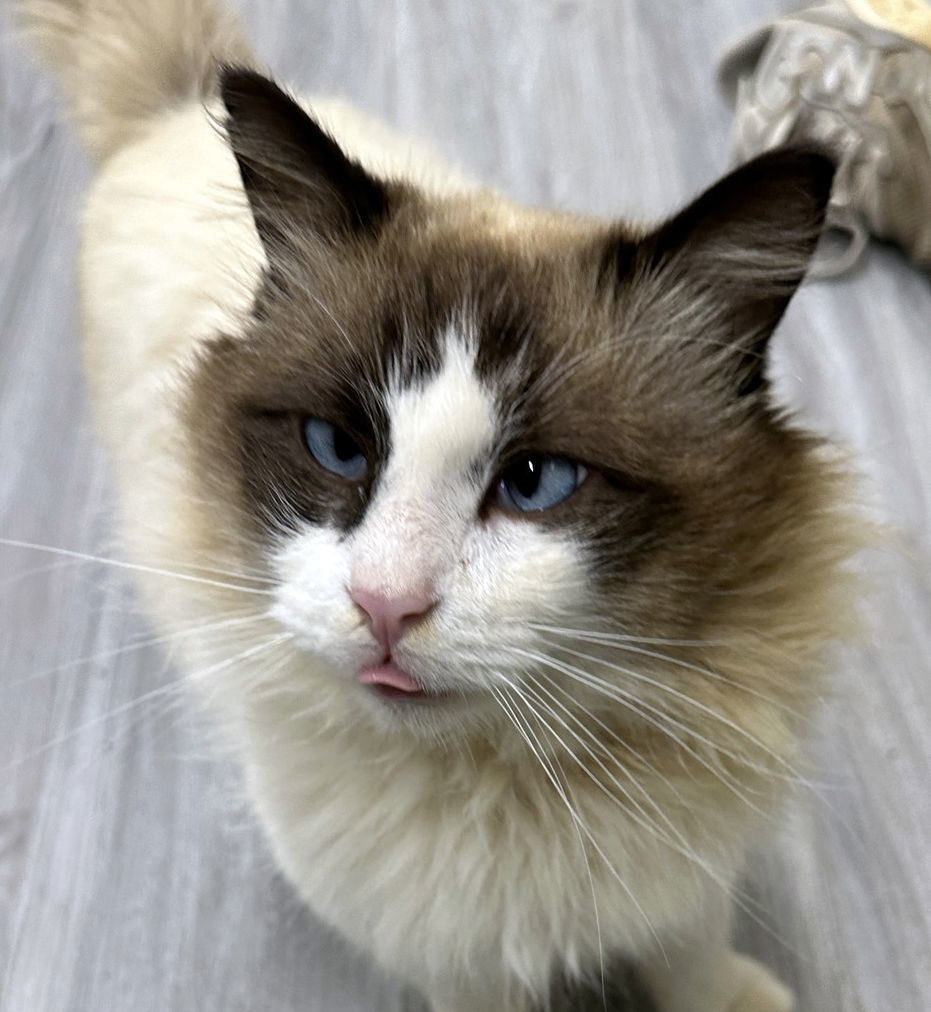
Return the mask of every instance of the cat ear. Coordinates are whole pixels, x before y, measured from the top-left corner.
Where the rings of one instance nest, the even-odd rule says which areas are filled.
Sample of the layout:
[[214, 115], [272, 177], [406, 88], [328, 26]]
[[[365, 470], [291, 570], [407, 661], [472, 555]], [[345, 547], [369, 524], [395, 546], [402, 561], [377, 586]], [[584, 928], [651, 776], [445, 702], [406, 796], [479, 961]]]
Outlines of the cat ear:
[[305, 111], [273, 82], [253, 71], [227, 67], [221, 74], [220, 91], [228, 116], [225, 124], [260, 238], [271, 260], [288, 243], [289, 237], [310, 232], [326, 242], [373, 236], [390, 212], [393, 194], [389, 185], [368, 174], [359, 164], [345, 155], [338, 145]]
[[823, 226], [835, 168], [833, 160], [820, 150], [796, 147], [775, 150], [762, 155], [731, 172], [641, 242], [634, 255], [621, 253], [616, 263], [635, 262], [672, 295], [669, 306], [678, 305], [679, 328], [687, 335], [689, 314], [701, 337], [728, 348], [740, 396], [753, 393], [763, 385], [764, 356], [768, 341], [807, 270]]

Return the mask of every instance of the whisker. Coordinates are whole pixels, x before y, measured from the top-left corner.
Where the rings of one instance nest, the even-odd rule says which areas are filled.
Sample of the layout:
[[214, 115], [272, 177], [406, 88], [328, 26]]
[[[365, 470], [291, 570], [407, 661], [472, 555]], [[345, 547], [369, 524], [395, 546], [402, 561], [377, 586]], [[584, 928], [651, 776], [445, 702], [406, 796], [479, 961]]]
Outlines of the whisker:
[[124, 569], [171, 577], [177, 579], [251, 594], [272, 596], [274, 592], [270, 590], [252, 588], [230, 583], [195, 576], [171, 570], [137, 564], [51, 546], [4, 538], [0, 538], [0, 545], [51, 553], [83, 561], [105, 564]]
[[33, 567], [14, 574], [0, 583], [0, 594], [5, 593], [13, 586], [27, 579], [32, 576], [59, 570], [75, 564], [76, 560], [65, 559], [39, 566]]
[[[804, 722], [811, 722], [809, 716], [770, 695], [750, 686], [728, 677], [708, 667], [689, 662], [664, 653], [647, 649], [638, 644], [643, 643], [651, 643], [663, 645], [680, 645], [711, 646], [716, 644], [699, 641], [652, 640], [632, 638], [579, 630], [570, 630], [540, 625], [531, 626], [541, 632], [557, 632], [563, 638], [609, 646], [629, 653], [660, 660], [699, 674], [710, 679], [721, 682], [755, 697], [786, 712]], [[549, 642], [555, 642], [548, 637], [543, 637]]]
[[[672, 724], [707, 747], [714, 754], [724, 754], [719, 746], [677, 721], [661, 710], [614, 685], [586, 672], [539, 653], [524, 651], [519, 648], [509, 648], [535, 661], [547, 665], [575, 680], [614, 700], [659, 730], [717, 778], [753, 811], [766, 820], [770, 817], [744, 793], [724, 771], [716, 768], [667, 726]], [[744, 762], [738, 757], [732, 757], [739, 762]], [[659, 719], [651, 717], [650, 713], [655, 714]]]
[[[551, 776], [551, 781], [570, 812], [571, 816], [602, 859], [610, 873], [618, 882], [644, 920], [660, 951], [665, 955], [665, 950], [659, 937], [651, 921], [627, 883], [623, 880], [605, 854], [591, 832], [572, 807], [565, 793], [560, 786], [557, 778]], [[527, 726], [528, 733], [535, 739], [542, 753], [542, 747], [535, 733]], [[547, 725], [532, 708], [528, 707], [537, 721]], [[550, 733], [556, 741], [560, 741], [559, 737], [548, 727]], [[549, 772], [544, 764], [544, 770], [549, 776]]]
[[154, 645], [173, 643], [182, 638], [206, 632], [216, 632], [229, 627], [247, 625], [266, 620], [268, 615], [262, 613], [251, 613], [240, 617], [226, 618], [165, 634], [144, 638], [114, 649], [95, 653], [72, 659], [54, 667], [35, 672], [15, 681], [8, 683], [8, 687], [22, 686], [41, 679], [53, 676], [69, 669], [100, 660], [105, 660]]
[[[543, 678], [553, 690], [560, 692], [572, 702], [612, 740], [632, 756], [636, 762], [646, 768], [650, 774], [663, 782], [664, 786], [672, 792], [683, 806], [687, 808], [685, 800], [669, 778], [661, 772], [619, 735], [610, 728], [590, 710], [582, 705], [565, 687], [560, 685], [553, 677], [541, 670], [535, 670], [533, 674], [534, 678]], [[638, 781], [631, 775], [633, 782], [643, 791]]]
[[[261, 576], [259, 570], [250, 568], [232, 569], [208, 565], [198, 562], [192, 563], [186, 560], [165, 559], [165, 562], [182, 566], [200, 572], [221, 576], [228, 576], [251, 583], [263, 584], [270, 586], [278, 586], [278, 581], [266, 574]], [[197, 554], [209, 557], [214, 553], [197, 552]]]
[[[758, 903], [744, 894], [742, 899], [732, 885], [722, 880], [709, 864], [700, 857], [690, 845], [659, 804], [652, 799], [646, 789], [621, 762], [606, 749], [603, 749], [605, 755], [614, 761], [617, 766], [631, 781], [646, 798], [662, 821], [667, 825], [674, 836], [675, 840], [670, 839], [666, 834], [658, 830], [654, 822], [634, 797], [608, 773], [612, 781], [636, 807], [648, 824], [635, 820], [646, 829], [703, 872], [729, 897], [751, 916], [752, 912], [744, 906], [744, 902], [760, 907]], [[606, 789], [570, 749], [573, 759], [608, 798], [618, 804], [625, 813], [631, 815], [629, 809]], [[567, 708], [547, 692], [548, 697], [577, 723], [582, 724]], [[540, 702], [555, 719], [559, 720], [562, 725], [567, 726], [542, 700]], [[672, 788], [679, 800], [684, 801], [678, 791], [672, 786], [667, 778], [663, 776], [665, 783]], [[604, 771], [607, 772], [602, 764], [587, 747], [586, 750]], [[550, 677], [543, 675], [557, 688], [561, 688]], [[531, 686], [525, 684], [523, 689], [533, 691]], [[578, 741], [578, 737], [567, 727]], [[542, 686], [537, 686], [545, 692]], [[585, 744], [580, 741], [585, 749]]]
[[[619, 799], [615, 797], [576, 754], [573, 749], [566, 749], [577, 765], [609, 799], [616, 802], [637, 824], [669, 846], [676, 848], [673, 840], [659, 829], [655, 823], [636, 800], [608, 769], [591, 747], [567, 722], [554, 711], [531, 685], [524, 683], [519, 690], [513, 683], [506, 681], [507, 686], [519, 694], [525, 691], [555, 720], [565, 729], [615, 786], [634, 806], [638, 815], [633, 814]], [[553, 702], [576, 722], [581, 723], [567, 708], [541, 686], [538, 686]], [[604, 748], [603, 753], [615, 761], [619, 769], [626, 773], [623, 766]]]
[[[599, 959], [599, 971], [603, 1012], [608, 1012], [606, 994], [606, 980], [604, 954], [604, 947], [599, 910], [592, 871], [587, 849], [578, 824], [573, 820], [573, 825], [578, 839], [585, 864], [593, 905], [593, 911], [597, 936]], [[554, 752], [552, 759], [565, 784], [570, 799], [575, 800], [567, 776], [557, 756]]]
[[[718, 721], [724, 726], [738, 734], [789, 772], [791, 781], [813, 786], [781, 756], [741, 726], [718, 711], [683, 692], [656, 679], [612, 662], [566, 647], [559, 647], [568, 653], [579, 658], [603, 664], [653, 688], [658, 689], [687, 704]], [[780, 776], [771, 772], [747, 762], [749, 767], [773, 776]], [[730, 754], [719, 746], [718, 751], [725, 755]]]
[[581, 850], [591, 891], [599, 952], [601, 982], [603, 1006], [607, 1012], [604, 957], [604, 950], [600, 917], [590, 860], [580, 826], [580, 818], [574, 810], [566, 795], [562, 793], [558, 777], [552, 767], [548, 768], [543, 756], [534, 746], [518, 721], [516, 715], [493, 685], [492, 693], [534, 756], [536, 757], [548, 778], [568, 808]]
[[597, 637], [597, 642], [616, 643], [614, 642], [655, 645], [704, 647], [716, 645], [727, 645], [717, 641], [711, 641], [703, 639], [674, 639], [654, 637], [644, 637], [621, 633], [612, 633], [595, 630], [577, 629], [534, 622], [528, 622], [527, 627], [537, 631], [555, 634], [572, 638], [580, 638]]
[[[862, 850], [862, 840], [848, 818], [824, 793], [825, 789], [836, 785], [816, 782], [805, 776], [777, 753], [770, 754], [787, 773], [760, 766], [747, 757], [739, 755], [722, 745], [712, 746], [722, 755], [766, 777], [800, 786], [811, 792], [847, 832], [853, 845]], [[664, 719], [670, 721], [688, 734], [709, 745], [708, 740], [680, 721], [641, 700], [639, 704], [662, 715]], [[629, 669], [614, 665], [617, 669], [636, 679], [645, 680], [655, 687], [669, 688]], [[738, 728], [743, 736], [762, 749], [767, 747], [748, 732]], [[607, 663], [592, 655], [566, 650], [582, 658]], [[687, 700], [692, 698], [670, 688], [671, 692]], [[769, 702], [778, 703], [769, 699], [762, 693], [761, 698]], [[801, 717], [792, 708], [788, 708], [789, 712]], [[694, 700], [694, 706], [703, 705]], [[807, 723], [811, 724], [811, 718], [806, 718]]]
[[[793, 946], [761, 918], [747, 903], [760, 908], [760, 904], [744, 894], [740, 895], [721, 880], [705, 862], [695, 854], [686, 844], [682, 850], [675, 848], [688, 860], [709, 875], [712, 881], [722, 889], [742, 912], [743, 912], [771, 937], [793, 954], [801, 956]], [[542, 722], [549, 732], [571, 755], [572, 751], [566, 748], [565, 744], [544, 719], [527, 704], [538, 721]], [[663, 957], [668, 959], [664, 950], [660, 947]], [[609, 869], [616, 875], [614, 869], [608, 864]], [[593, 845], [598, 849], [597, 844], [592, 840]], [[605, 855], [599, 850], [603, 860]]]
[[[145, 718], [154, 723], [170, 713], [173, 709], [177, 710], [189, 702], [185, 692], [186, 687], [184, 677], [173, 682], [176, 693], [168, 693], [159, 701], [162, 705], [158, 708], [150, 710], [141, 710], [135, 713], [120, 727], [113, 732], [113, 741], [118, 740], [121, 735], [125, 737]], [[265, 671], [274, 670], [275, 664], [274, 649], [272, 649], [272, 657], [262, 659], [256, 670], [261, 673], [262, 678], [266, 677]], [[276, 645], [282, 646], [283, 642]]]
[[[179, 692], [179, 683], [172, 681], [140, 696], [105, 713], [99, 715], [56, 737], [39, 748], [21, 756], [15, 761], [0, 768], [0, 775], [7, 773], [40, 756], [93, 727], [97, 726], [146, 702], [172, 692]], [[270, 648], [291, 637], [290, 633], [284, 633], [244, 651], [237, 655], [187, 676], [192, 681], [224, 669], [257, 653]]]

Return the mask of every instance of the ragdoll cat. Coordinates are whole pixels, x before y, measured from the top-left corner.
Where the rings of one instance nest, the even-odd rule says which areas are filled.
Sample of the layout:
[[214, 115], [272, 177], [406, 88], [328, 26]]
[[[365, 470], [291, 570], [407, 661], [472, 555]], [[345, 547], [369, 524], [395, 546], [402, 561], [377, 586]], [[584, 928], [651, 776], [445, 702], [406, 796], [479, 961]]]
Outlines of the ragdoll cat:
[[823, 648], [847, 613], [842, 575], [856, 532], [843, 510], [846, 482], [820, 446], [772, 403], [763, 371], [768, 340], [809, 264], [833, 179], [830, 159], [804, 148], [774, 151], [736, 170], [658, 228], [525, 209], [461, 177], [427, 153], [339, 102], [297, 103], [260, 73], [229, 16], [210, 0], [20, 0], [20, 18], [60, 77], [98, 170], [86, 205], [81, 263], [87, 368], [100, 427], [112, 450], [121, 496], [122, 534], [152, 617], [168, 631], [204, 626], [184, 639], [184, 663], [238, 746], [255, 807], [281, 867], [316, 914], [426, 995], [436, 1012], [520, 1012], [543, 1002], [556, 978], [594, 978], [615, 956], [634, 961], [662, 1012], [774, 1012], [791, 1008], [791, 995], [762, 967], [729, 948], [729, 897], [746, 850], [792, 779], [799, 726], [819, 689]]

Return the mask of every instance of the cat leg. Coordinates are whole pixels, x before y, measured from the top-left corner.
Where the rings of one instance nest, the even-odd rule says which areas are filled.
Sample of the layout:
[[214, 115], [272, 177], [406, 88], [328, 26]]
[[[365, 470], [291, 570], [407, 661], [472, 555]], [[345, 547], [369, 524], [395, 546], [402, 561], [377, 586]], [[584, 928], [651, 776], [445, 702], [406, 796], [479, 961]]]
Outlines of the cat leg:
[[641, 975], [660, 1012], [792, 1012], [795, 1006], [793, 994], [762, 964], [733, 950], [729, 942], [730, 916], [729, 903], [715, 901], [715, 908], [691, 938], [684, 937], [664, 945], [665, 954], [655, 953], [639, 963]]

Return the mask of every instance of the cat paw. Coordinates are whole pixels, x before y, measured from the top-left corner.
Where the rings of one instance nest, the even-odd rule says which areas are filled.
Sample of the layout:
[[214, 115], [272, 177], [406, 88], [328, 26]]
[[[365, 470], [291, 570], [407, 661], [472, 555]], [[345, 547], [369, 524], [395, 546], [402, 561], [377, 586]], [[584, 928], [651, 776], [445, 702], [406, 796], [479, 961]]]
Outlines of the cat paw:
[[791, 1012], [795, 1007], [795, 1001], [792, 992], [764, 967], [755, 961], [746, 957], [736, 955], [735, 959], [740, 979], [740, 989], [735, 999], [726, 1012]]

